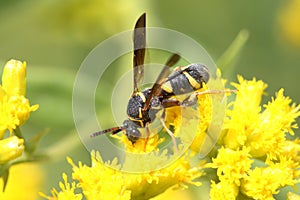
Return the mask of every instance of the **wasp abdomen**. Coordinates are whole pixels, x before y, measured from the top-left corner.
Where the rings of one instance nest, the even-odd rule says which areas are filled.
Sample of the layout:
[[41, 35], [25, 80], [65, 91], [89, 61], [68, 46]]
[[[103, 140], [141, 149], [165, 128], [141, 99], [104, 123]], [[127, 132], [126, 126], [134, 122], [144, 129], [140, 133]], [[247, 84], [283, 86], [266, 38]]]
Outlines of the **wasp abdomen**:
[[202, 64], [193, 64], [183, 67], [181, 67], [174, 71], [168, 78], [162, 86], [163, 93], [167, 96], [186, 94], [194, 91], [199, 89], [203, 87], [203, 82], [207, 83], [209, 79], [209, 74], [208, 70], [206, 66]]

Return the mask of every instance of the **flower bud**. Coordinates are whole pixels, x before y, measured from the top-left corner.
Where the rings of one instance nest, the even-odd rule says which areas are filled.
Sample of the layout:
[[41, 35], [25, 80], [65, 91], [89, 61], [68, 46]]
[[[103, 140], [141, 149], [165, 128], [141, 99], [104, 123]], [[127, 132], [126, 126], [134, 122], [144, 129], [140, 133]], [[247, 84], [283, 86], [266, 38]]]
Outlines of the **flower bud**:
[[26, 92], [26, 62], [17, 61], [12, 59], [13, 60], [8, 61], [5, 66], [4, 69], [2, 77], [2, 87], [8, 96], [18, 95], [23, 96], [25, 96]]
[[25, 147], [24, 146], [24, 140], [19, 138], [16, 136], [13, 136], [0, 140], [0, 164], [3, 164], [8, 162], [22, 155], [23, 152]]

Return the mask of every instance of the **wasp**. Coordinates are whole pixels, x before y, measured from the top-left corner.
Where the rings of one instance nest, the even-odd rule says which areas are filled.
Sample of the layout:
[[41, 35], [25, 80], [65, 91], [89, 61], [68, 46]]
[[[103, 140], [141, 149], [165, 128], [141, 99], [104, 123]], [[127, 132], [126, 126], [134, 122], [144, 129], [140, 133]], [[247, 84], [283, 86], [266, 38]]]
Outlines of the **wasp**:
[[196, 95], [190, 95], [181, 101], [174, 98], [177, 95], [189, 94], [202, 88], [208, 81], [210, 76], [208, 68], [202, 64], [191, 64], [187, 66], [177, 67], [171, 72], [170, 68], [175, 65], [180, 58], [179, 54], [173, 54], [165, 64], [152, 87], [142, 91], [138, 88], [144, 75], [144, 65], [146, 46], [146, 15], [144, 12], [136, 22], [133, 34], [133, 44], [134, 48], [133, 53], [133, 92], [128, 102], [127, 111], [128, 119], [125, 120], [121, 126], [111, 128], [90, 134], [90, 136], [93, 137], [107, 133], [115, 134], [123, 130], [128, 139], [133, 144], [142, 137], [140, 129], [144, 127], [147, 131], [147, 136], [150, 135], [148, 127], [155, 119], [158, 112], [163, 110], [163, 113], [161, 117], [161, 122], [164, 127], [172, 138], [174, 145], [176, 142], [173, 133], [167, 128], [164, 122], [164, 109], [176, 106], [189, 106], [194, 105], [197, 101]]

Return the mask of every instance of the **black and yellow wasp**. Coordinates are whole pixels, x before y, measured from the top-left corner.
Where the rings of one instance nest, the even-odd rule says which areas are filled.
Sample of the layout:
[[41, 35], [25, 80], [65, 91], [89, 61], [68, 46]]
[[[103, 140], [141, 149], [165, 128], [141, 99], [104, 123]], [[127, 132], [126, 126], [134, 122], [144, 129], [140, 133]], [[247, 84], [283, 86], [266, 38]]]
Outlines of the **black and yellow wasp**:
[[133, 77], [134, 87], [133, 92], [129, 100], [127, 108], [128, 119], [125, 120], [121, 126], [107, 129], [91, 134], [91, 137], [93, 137], [107, 133], [115, 134], [121, 131], [125, 131], [127, 138], [134, 144], [142, 135], [139, 129], [143, 128], [147, 129], [147, 135], [150, 135], [148, 127], [155, 119], [158, 112], [163, 110], [163, 114], [160, 118], [164, 128], [165, 128], [172, 138], [174, 143], [174, 137], [171, 131], [166, 126], [164, 123], [164, 109], [167, 108], [177, 106], [190, 106], [196, 103], [197, 99], [195, 95], [190, 95], [182, 101], [173, 98], [177, 95], [189, 94], [202, 88], [204, 83], [207, 83], [209, 79], [209, 72], [207, 67], [202, 64], [192, 64], [182, 67], [178, 67], [171, 71], [170, 69], [181, 57], [177, 54], [173, 54], [169, 59], [164, 66], [152, 88], [146, 89], [142, 91], [139, 90], [139, 85], [144, 75], [144, 63], [146, 47], [146, 30], [145, 26], [146, 22], [146, 15], [145, 13], [140, 16], [135, 25], [133, 36], [134, 52], [133, 61], [134, 79]]

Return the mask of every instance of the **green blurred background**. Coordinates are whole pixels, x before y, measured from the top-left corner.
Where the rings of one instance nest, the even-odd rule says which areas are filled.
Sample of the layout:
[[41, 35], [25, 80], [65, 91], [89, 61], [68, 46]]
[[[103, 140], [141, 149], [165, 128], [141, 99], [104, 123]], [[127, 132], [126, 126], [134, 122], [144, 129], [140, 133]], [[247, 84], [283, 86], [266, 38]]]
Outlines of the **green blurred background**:
[[[71, 0], [62, 1], [54, 0], [27, 1], [13, 0], [11, 1], [0, 1], [0, 66], [1, 72], [5, 62], [12, 58], [28, 62], [27, 74], [28, 78], [27, 95], [32, 104], [40, 104], [39, 110], [31, 115], [29, 122], [23, 127], [24, 135], [30, 135], [42, 130], [49, 129], [39, 148], [45, 150], [65, 140], [70, 140], [71, 148], [63, 147], [65, 151], [51, 149], [53, 161], [40, 164], [46, 171], [46, 182], [40, 190], [49, 194], [50, 187], [57, 187], [63, 171], [70, 174], [71, 167], [67, 163], [65, 159], [67, 155], [73, 158], [75, 162], [80, 160], [89, 164], [89, 154], [81, 144], [77, 136], [72, 116], [72, 88], [76, 73], [84, 59], [95, 46], [107, 38], [122, 31], [131, 30], [136, 20], [142, 12], [147, 12], [147, 25], [164, 27], [184, 33], [202, 44], [216, 61], [231, 43], [241, 29], [248, 29], [250, 37], [238, 57], [232, 65], [232, 73], [227, 73], [225, 78], [235, 81], [236, 75], [240, 74], [247, 78], [255, 77], [263, 80], [269, 85], [267, 91], [271, 96], [280, 88], [285, 88], [285, 94], [289, 96], [296, 102], [300, 102], [299, 82], [300, 64], [300, 31], [296, 28], [289, 30], [290, 26], [300, 27], [300, 7], [289, 6], [293, 1], [263, 1], [259, 0], [245, 1], [235, 0], [229, 1], [181, 1], [167, 0], [163, 1], [119, 0], [114, 1], [104, 0], [97, 1]], [[100, 93], [96, 102], [99, 112], [108, 110]], [[294, 16], [289, 20], [288, 12], [294, 12], [293, 9], [297, 9], [298, 18]], [[131, 67], [131, 59], [127, 59], [126, 66]], [[114, 72], [109, 75], [113, 78]], [[111, 117], [107, 117], [108, 122]]]

